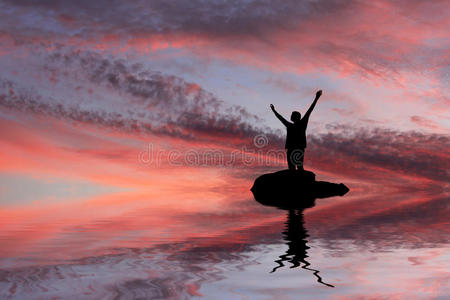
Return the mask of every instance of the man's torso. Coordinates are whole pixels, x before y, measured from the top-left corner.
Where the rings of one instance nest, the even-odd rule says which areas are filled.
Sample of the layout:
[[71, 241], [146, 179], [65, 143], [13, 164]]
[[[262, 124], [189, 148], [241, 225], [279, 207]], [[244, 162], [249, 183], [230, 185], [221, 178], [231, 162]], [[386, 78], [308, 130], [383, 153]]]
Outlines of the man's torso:
[[307, 123], [303, 118], [300, 122], [296, 123], [291, 123], [291, 125], [287, 127], [287, 135], [285, 147], [287, 149], [302, 149], [306, 148], [307, 145], [306, 140], [306, 133]]

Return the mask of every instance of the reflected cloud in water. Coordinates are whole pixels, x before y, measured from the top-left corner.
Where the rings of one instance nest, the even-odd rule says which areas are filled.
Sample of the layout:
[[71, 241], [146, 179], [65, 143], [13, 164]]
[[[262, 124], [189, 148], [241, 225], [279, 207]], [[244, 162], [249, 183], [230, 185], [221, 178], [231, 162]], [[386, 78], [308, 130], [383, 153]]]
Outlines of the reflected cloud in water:
[[[36, 208], [4, 209], [3, 230], [0, 235], [2, 243], [0, 281], [1, 298], [30, 298], [32, 294], [42, 298], [63, 297], [76, 297], [81, 290], [85, 298], [156, 298], [188, 298], [201, 295], [210, 298], [220, 292], [226, 298], [238, 298], [248, 296], [257, 299], [265, 299], [269, 293], [275, 297], [299, 298], [298, 291], [315, 298], [332, 298], [337, 295], [356, 298], [362, 295], [389, 297], [399, 293], [407, 297], [416, 288], [417, 299], [445, 293], [445, 280], [444, 259], [448, 243], [445, 224], [448, 213], [446, 198], [438, 194], [417, 193], [413, 195], [402, 193], [386, 193], [382, 198], [378, 189], [373, 193], [350, 192], [344, 197], [324, 198], [302, 202], [296, 201], [296, 206], [281, 205], [285, 210], [277, 209], [277, 203], [266, 202], [262, 205], [251, 198], [247, 189], [239, 189], [235, 194], [209, 195], [207, 204], [201, 203], [198, 193], [179, 195], [179, 193], [159, 195], [132, 194], [112, 195], [62, 206], [49, 205]], [[408, 278], [402, 284], [394, 283], [396, 278]], [[324, 285], [335, 285], [335, 289], [319, 289]], [[92, 215], [87, 208], [101, 209]], [[290, 268], [303, 268], [309, 272], [299, 272]], [[387, 289], [384, 294], [373, 293], [380, 289]], [[417, 290], [417, 286], [426, 286], [428, 290]]]

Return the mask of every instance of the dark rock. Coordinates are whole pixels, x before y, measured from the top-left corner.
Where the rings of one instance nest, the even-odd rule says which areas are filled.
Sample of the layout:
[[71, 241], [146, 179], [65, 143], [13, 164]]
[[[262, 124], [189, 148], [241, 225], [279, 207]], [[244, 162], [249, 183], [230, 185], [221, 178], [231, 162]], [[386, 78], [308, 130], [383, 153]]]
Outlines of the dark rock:
[[315, 173], [308, 171], [296, 171], [284, 170], [277, 172], [262, 175], [256, 179], [251, 190], [256, 200], [264, 205], [275, 206], [282, 208], [293, 209], [302, 209], [314, 206], [316, 198], [324, 198], [336, 196], [341, 196], [345, 194], [350, 190], [342, 183], [338, 184], [322, 181], [315, 181]]

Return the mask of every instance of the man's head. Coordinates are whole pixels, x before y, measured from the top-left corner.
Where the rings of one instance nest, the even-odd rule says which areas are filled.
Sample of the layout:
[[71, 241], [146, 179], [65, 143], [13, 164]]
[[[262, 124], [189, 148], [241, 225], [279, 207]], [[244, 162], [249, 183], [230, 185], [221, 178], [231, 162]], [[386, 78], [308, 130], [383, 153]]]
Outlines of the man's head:
[[293, 111], [291, 115], [291, 121], [295, 123], [301, 120], [301, 114], [297, 111]]

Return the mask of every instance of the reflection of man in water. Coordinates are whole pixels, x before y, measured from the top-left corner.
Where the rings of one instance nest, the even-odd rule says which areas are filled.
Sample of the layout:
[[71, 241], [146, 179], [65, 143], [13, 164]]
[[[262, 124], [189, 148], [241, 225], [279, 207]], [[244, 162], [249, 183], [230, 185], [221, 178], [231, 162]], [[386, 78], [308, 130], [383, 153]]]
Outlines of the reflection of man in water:
[[307, 145], [306, 140], [306, 131], [309, 119], [309, 117], [322, 93], [320, 89], [316, 94], [316, 96], [313, 102], [304, 116], [301, 119], [301, 114], [297, 111], [293, 111], [290, 118], [293, 123], [289, 122], [276, 111], [274, 106], [272, 103], [270, 106], [272, 110], [278, 119], [286, 126], [287, 130], [287, 135], [285, 147], [287, 151], [287, 156], [288, 166], [290, 170], [303, 170], [304, 151]]
[[284, 254], [279, 256], [279, 259], [275, 261], [278, 265], [270, 272], [272, 273], [284, 266], [284, 263], [289, 262], [293, 265], [289, 268], [295, 268], [301, 266], [301, 268], [312, 271], [318, 282], [329, 287], [335, 287], [332, 285], [324, 282], [319, 274], [319, 270], [309, 268], [310, 264], [306, 259], [308, 258], [307, 251], [311, 247], [308, 247], [306, 238], [309, 236], [304, 225], [304, 221], [303, 210], [289, 210], [285, 230], [283, 232], [283, 236], [289, 249]]
[[280, 264], [271, 271], [274, 272], [279, 268], [284, 266], [283, 262], [289, 262], [292, 264], [291, 268], [296, 268], [302, 263], [309, 265], [306, 259], [308, 257], [307, 252], [308, 247], [306, 238], [309, 236], [305, 227], [304, 226], [304, 217], [302, 211], [293, 210], [289, 210], [287, 217], [287, 219], [285, 231], [283, 231], [283, 235], [287, 245], [288, 245], [288, 249], [285, 254], [281, 255], [279, 260], [274, 261]]

